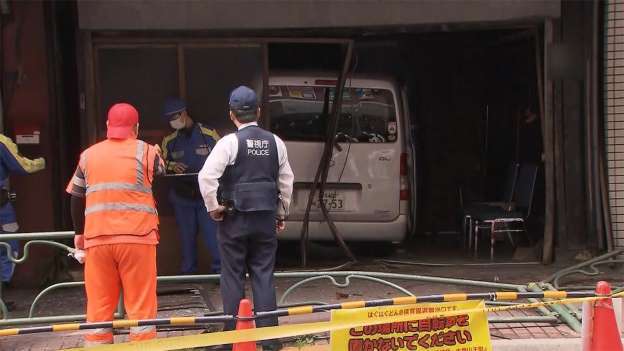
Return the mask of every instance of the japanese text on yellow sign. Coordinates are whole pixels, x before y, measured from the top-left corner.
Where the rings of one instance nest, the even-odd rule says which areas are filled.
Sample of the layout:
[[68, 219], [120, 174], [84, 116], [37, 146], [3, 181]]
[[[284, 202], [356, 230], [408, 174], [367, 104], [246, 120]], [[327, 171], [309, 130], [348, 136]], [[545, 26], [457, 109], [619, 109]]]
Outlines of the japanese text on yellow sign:
[[[484, 301], [463, 301], [461, 302], [437, 303], [355, 309], [333, 310], [331, 315], [334, 322], [359, 320], [372, 323], [365, 326], [331, 332], [331, 350], [360, 351], [392, 351], [415, 350], [442, 351], [492, 351], [486, 313], [483, 311]], [[398, 316], [404, 317], [412, 314], [415, 319], [408, 321], [379, 324], [375, 324], [376, 319]], [[419, 319], [419, 315], [427, 315], [427, 319]], [[433, 314], [440, 314], [440, 317], [431, 318]], [[462, 314], [462, 310], [468, 311]]]

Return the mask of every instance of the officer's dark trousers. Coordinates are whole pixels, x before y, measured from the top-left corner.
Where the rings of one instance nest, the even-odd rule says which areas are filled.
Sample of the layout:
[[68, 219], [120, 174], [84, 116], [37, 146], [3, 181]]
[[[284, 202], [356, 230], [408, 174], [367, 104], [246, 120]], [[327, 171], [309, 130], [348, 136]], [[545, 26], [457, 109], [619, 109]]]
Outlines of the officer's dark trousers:
[[[262, 311], [268, 311], [276, 309], [276, 299], [273, 275], [277, 245], [275, 217], [275, 212], [236, 212], [226, 216], [218, 226], [218, 243], [221, 256], [221, 291], [225, 315], [237, 315], [240, 300], [244, 298], [245, 273], [249, 273], [252, 285], [254, 310], [257, 312]], [[256, 319], [256, 327], [277, 326], [277, 318]], [[225, 324], [225, 330], [234, 330], [235, 322]], [[270, 344], [270, 341], [264, 344]]]

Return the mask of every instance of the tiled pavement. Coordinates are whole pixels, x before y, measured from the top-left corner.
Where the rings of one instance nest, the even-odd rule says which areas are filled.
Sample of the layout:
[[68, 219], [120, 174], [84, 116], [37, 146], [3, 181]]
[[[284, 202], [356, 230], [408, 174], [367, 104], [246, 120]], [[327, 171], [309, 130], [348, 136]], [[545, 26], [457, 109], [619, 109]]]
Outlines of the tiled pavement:
[[[500, 339], [524, 339], [531, 338], [538, 339], [545, 338], [554, 339], [579, 337], [580, 335], [572, 330], [566, 324], [534, 323], [494, 323], [490, 325], [491, 340]], [[0, 350], [31, 351], [44, 351], [80, 347], [82, 343], [83, 330], [75, 332], [29, 335], [0, 338]], [[330, 315], [326, 313], [315, 318], [301, 318], [305, 316], [281, 321], [286, 323], [319, 321], [328, 319]], [[176, 331], [159, 332], [158, 338], [197, 334], [198, 330]], [[499, 316], [504, 317], [530, 315], [538, 315], [532, 311], [506, 311], [495, 313]], [[313, 350], [327, 349], [327, 339], [322, 339], [315, 343], [320, 347]], [[127, 335], [118, 335], [115, 342], [123, 342], [127, 340]], [[298, 350], [292, 347], [287, 349]]]
[[[321, 295], [326, 303], [344, 302], [348, 299], [376, 299], [394, 297], [398, 293], [394, 289], [387, 287], [360, 281], [354, 281], [346, 288], [338, 288], [324, 282], [317, 282], [306, 285], [306, 289], [300, 289], [289, 297], [285, 303], [292, 303], [306, 301], [317, 301]], [[564, 324], [553, 325], [546, 323], [492, 323], [490, 327], [492, 340], [549, 338], [554, 339], [580, 337]], [[76, 347], [81, 345], [83, 332], [47, 334], [0, 338], [0, 350], [53, 350]], [[508, 267], [503, 271], [496, 269], [487, 270], [481, 267], [463, 268], [463, 275], [472, 279], [491, 280], [501, 280], [513, 282], [524, 282], [539, 278], [532, 267], [530, 274], [525, 268]], [[483, 288], [460, 287], [448, 285], [435, 285], [410, 281], [402, 282], [402, 286], [417, 294], [427, 294], [443, 292], [484, 292]], [[177, 302], [171, 301], [167, 302], [167, 297], [159, 297], [160, 307], [166, 306], [173, 311], [162, 313], [158, 312], [160, 316], [171, 315], [200, 315], [205, 309], [188, 308], [183, 310], [175, 310], [181, 305]], [[293, 316], [281, 322], [299, 323], [309, 321], [327, 320], [330, 315], [321, 313], [313, 316]], [[427, 268], [426, 274], [441, 276], [454, 276], [448, 270], [456, 269], [452, 267], [444, 270], [436, 268]], [[215, 288], [211, 288], [204, 296], [209, 296], [216, 309], [220, 309], [218, 293]], [[525, 311], [511, 311], [499, 312], [499, 316], [522, 315], [536, 315], [536, 311], [532, 310]], [[197, 294], [181, 304], [189, 307], [197, 307], [201, 295]], [[277, 282], [278, 288], [278, 296], [294, 282], [281, 280]], [[169, 332], [159, 333], [159, 337], [178, 336], [181, 332]], [[125, 336], [119, 336], [117, 341], [124, 341]], [[548, 275], [552, 271], [545, 271], [540, 275]], [[316, 343], [328, 343], [326, 339]], [[199, 331], [190, 331], [186, 333], [196, 333]], [[424, 273], [419, 270], [412, 273]], [[546, 267], [551, 270], [555, 268]]]
[[[490, 323], [490, 334], [492, 339], [520, 339], [533, 338], [537, 339], [548, 338], [575, 338], [581, 335], [571, 329], [565, 324], [537, 323]], [[493, 314], [501, 317], [524, 316], [534, 316], [539, 315], [532, 310], [519, 310], [517, 311], [507, 311], [497, 312]]]

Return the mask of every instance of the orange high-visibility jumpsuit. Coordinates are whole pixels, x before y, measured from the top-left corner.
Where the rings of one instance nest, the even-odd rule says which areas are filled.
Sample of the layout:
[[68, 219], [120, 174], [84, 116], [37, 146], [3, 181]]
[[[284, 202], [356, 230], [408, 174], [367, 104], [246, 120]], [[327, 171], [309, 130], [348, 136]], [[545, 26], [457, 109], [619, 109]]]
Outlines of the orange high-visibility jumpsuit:
[[[121, 290], [128, 319], [155, 319], [157, 310], [156, 289], [156, 246], [158, 242], [158, 227], [159, 223], [151, 186], [154, 174], [164, 173], [164, 164], [153, 147], [140, 140], [130, 139], [109, 139], [92, 146], [82, 153], [79, 164], [66, 191], [75, 196], [86, 196], [84, 239], [84, 247], [86, 251], [85, 274], [85, 283], [87, 298], [87, 322], [112, 321]], [[103, 328], [94, 330], [86, 336], [86, 345], [113, 343], [112, 329]], [[130, 327], [130, 340], [142, 340], [156, 337], [156, 330], [154, 326], [144, 327]]]

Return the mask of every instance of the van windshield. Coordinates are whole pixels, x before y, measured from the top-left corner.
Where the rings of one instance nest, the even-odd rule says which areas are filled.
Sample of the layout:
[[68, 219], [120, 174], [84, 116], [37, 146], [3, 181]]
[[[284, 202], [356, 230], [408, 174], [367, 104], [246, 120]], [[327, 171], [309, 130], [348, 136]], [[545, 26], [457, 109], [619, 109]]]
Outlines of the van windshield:
[[[329, 92], [329, 108], [330, 114], [335, 94], [335, 87], [287, 86], [274, 85], [269, 87], [269, 109], [271, 121], [271, 130], [285, 141], [324, 141], [326, 136], [328, 116], [323, 113], [324, 98]], [[337, 141], [344, 142], [379, 143], [394, 142], [397, 138], [396, 110], [391, 90], [379, 89], [355, 88], [344, 88], [343, 99], [337, 133]]]

